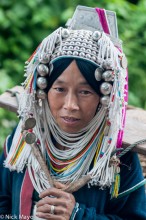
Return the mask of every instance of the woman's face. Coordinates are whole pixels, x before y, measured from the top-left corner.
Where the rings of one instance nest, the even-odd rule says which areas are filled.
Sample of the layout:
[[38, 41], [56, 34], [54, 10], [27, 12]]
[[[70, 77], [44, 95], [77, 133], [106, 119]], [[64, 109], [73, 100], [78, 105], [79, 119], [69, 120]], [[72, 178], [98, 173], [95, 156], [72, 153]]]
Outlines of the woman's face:
[[48, 93], [48, 100], [50, 108], [51, 111], [59, 127], [64, 131], [70, 133], [75, 133], [79, 131], [89, 124], [89, 123], [94, 116], [96, 112], [97, 107], [99, 103], [99, 97], [96, 93], [87, 82], [81, 73], [77, 66], [75, 61], [74, 60], [56, 80], [53, 84]]

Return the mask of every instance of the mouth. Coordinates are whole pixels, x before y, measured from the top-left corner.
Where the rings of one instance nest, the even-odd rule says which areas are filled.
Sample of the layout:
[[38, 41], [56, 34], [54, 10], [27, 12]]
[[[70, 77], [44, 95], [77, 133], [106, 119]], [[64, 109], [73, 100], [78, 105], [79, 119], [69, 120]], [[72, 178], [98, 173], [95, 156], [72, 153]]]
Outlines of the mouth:
[[80, 119], [74, 117], [64, 116], [62, 117], [61, 117], [64, 121], [72, 123], [79, 121]]

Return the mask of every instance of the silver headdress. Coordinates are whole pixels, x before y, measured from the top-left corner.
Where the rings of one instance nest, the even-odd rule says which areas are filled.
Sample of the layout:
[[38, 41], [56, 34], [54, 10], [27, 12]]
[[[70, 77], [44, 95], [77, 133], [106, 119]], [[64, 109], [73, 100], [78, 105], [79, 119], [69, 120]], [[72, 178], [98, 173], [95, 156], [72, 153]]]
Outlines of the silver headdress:
[[[122, 42], [118, 39], [118, 35], [115, 12], [107, 11], [98, 8], [96, 9], [82, 6], [78, 6], [72, 18], [67, 23], [67, 28], [59, 28], [50, 35], [44, 39], [27, 63], [26, 68], [26, 78], [24, 84], [25, 91], [20, 101], [19, 112], [21, 119], [15, 134], [11, 149], [5, 162], [5, 166], [13, 170], [22, 171], [25, 165], [28, 164], [29, 173], [35, 189], [39, 192], [50, 186], [43, 172], [41, 172], [41, 168], [38, 162], [32, 152], [30, 145], [35, 141], [38, 146], [43, 156], [46, 160], [46, 148], [51, 161], [53, 155], [59, 158], [60, 152], [56, 152], [51, 141], [50, 133], [54, 134], [54, 138], [60, 143], [70, 147], [71, 140], [76, 140], [75, 145], [73, 144], [69, 151], [62, 155], [67, 158], [71, 155], [76, 159], [63, 171], [61, 176], [56, 176], [52, 173], [53, 177], [64, 183], [69, 181], [74, 182], [84, 175], [91, 174], [90, 184], [99, 184], [102, 187], [107, 186], [111, 186], [114, 181], [114, 175], [117, 171], [117, 165], [110, 164], [111, 157], [117, 148], [121, 146], [125, 117], [125, 111], [127, 103], [127, 62], [124, 54], [122, 51]], [[95, 80], [98, 81], [104, 80], [100, 87], [101, 95], [101, 108], [89, 125], [78, 134], [69, 135], [65, 133], [58, 128], [51, 114], [46, 98], [45, 90], [47, 86], [47, 79], [51, 76], [53, 64], [57, 59], [61, 59], [63, 57], [72, 57], [82, 59], [92, 63], [97, 66], [95, 73]], [[85, 148], [86, 150], [82, 157], [76, 158], [76, 156]], [[89, 172], [89, 167], [94, 158], [94, 167]], [[87, 143], [90, 143], [90, 148], [87, 148]], [[84, 159], [82, 165], [80, 165], [82, 159]], [[74, 172], [74, 170], [78, 167], [78, 171]], [[85, 132], [88, 139], [84, 136]], [[98, 133], [94, 131], [99, 129]], [[35, 117], [36, 123], [34, 121]]]

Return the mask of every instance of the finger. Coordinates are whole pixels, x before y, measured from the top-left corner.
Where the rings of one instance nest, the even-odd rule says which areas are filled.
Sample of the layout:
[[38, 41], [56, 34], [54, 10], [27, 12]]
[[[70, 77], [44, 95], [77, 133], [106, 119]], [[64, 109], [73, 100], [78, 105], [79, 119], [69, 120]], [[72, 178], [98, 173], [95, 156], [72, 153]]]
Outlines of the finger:
[[66, 207], [68, 203], [68, 201], [66, 199], [62, 198], [56, 198], [46, 197], [42, 199], [36, 203], [36, 207], [38, 207], [42, 206], [46, 204], [58, 206], [62, 206]]
[[[68, 209], [65, 208], [61, 206], [54, 206], [54, 215], [61, 215], [59, 216], [69, 215], [70, 214], [68, 210]], [[46, 204], [42, 206], [41, 206], [36, 209], [36, 212], [47, 213], [51, 214], [51, 205]]]
[[55, 181], [54, 184], [55, 187], [59, 189], [62, 189], [66, 187], [66, 185], [61, 183], [57, 181]]
[[42, 198], [43, 198], [47, 196], [53, 196], [59, 198], [63, 197], [67, 199], [71, 198], [70, 197], [70, 194], [61, 190], [62, 189], [58, 189], [53, 187], [45, 190], [41, 193], [40, 193], [39, 197]]

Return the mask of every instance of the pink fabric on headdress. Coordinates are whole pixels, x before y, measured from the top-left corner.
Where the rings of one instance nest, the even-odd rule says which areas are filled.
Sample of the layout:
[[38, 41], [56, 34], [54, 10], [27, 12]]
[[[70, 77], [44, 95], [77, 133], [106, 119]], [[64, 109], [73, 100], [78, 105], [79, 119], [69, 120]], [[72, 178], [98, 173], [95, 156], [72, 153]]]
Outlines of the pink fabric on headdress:
[[[96, 8], [95, 9], [99, 17], [100, 22], [104, 32], [105, 32], [105, 33], [110, 35], [110, 30], [107, 19], [106, 14], [104, 9]], [[123, 130], [125, 125], [126, 111], [126, 104], [123, 108], [122, 113], [122, 120], [123, 118], [122, 128], [123, 129], [119, 130], [117, 141], [117, 148], [120, 148], [122, 144], [123, 134]], [[124, 89], [124, 100], [127, 104], [128, 100], [128, 68], [127, 71], [126, 82], [127, 82]], [[121, 50], [121, 48], [118, 49]]]
[[108, 22], [106, 18], [105, 10], [104, 9], [96, 8], [95, 7], [97, 14], [98, 12], [99, 19], [103, 29], [106, 34], [110, 34], [110, 30], [108, 24]]

